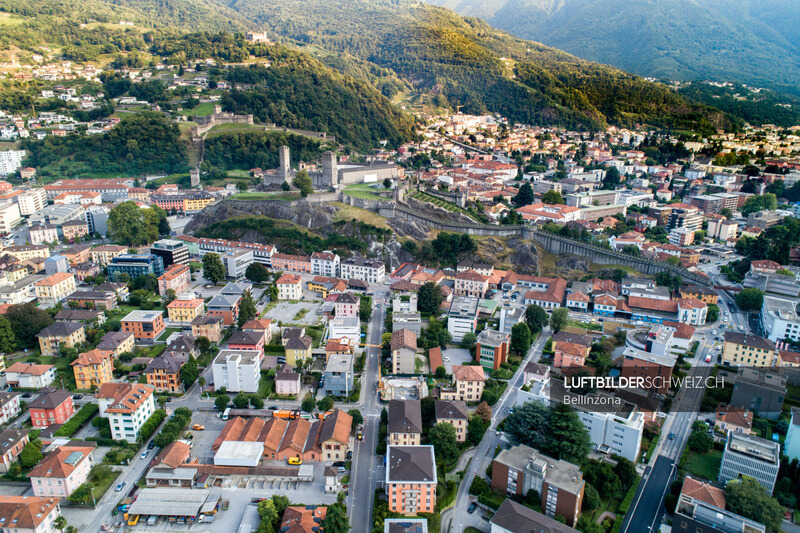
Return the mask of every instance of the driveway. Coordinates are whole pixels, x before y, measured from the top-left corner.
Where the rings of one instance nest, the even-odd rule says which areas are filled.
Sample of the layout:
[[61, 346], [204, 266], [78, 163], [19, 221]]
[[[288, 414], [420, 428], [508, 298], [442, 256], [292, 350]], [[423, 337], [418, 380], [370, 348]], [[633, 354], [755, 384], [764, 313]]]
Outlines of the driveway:
[[443, 363], [448, 374], [452, 374], [452, 365], [464, 365], [473, 360], [473, 355], [471, 354], [471, 350], [459, 348], [447, 348], [442, 353]]
[[[284, 325], [315, 325], [320, 321], [320, 317], [316, 314], [320, 304], [319, 302], [310, 302], [302, 301], [295, 303], [290, 303], [286, 301], [278, 301], [276, 306], [265, 314], [265, 318], [269, 318]], [[299, 318], [298, 315], [305, 309], [305, 315]]]

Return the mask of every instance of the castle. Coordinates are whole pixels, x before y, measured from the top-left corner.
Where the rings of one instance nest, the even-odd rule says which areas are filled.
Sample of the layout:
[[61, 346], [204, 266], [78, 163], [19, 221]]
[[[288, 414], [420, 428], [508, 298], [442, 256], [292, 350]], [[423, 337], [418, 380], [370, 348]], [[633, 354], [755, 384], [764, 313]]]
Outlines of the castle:
[[[373, 183], [382, 181], [387, 178], [396, 179], [401, 176], [401, 169], [396, 165], [383, 162], [374, 162], [370, 164], [340, 164], [335, 153], [330, 150], [322, 154], [321, 170], [311, 170], [309, 175], [315, 188], [319, 189], [332, 188], [337, 189], [342, 186], [360, 183]], [[290, 148], [284, 145], [279, 148], [279, 167], [275, 170], [262, 172], [264, 184], [280, 184], [284, 182], [291, 183], [296, 173], [291, 167]]]

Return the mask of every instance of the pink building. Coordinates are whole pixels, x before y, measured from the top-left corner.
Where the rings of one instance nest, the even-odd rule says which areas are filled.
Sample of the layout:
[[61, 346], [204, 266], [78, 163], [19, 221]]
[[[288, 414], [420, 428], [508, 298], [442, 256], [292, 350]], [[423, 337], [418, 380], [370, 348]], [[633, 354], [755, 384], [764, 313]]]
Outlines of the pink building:
[[360, 305], [360, 297], [348, 292], [339, 294], [336, 296], [335, 305], [335, 315], [337, 318], [346, 317], [359, 317]]
[[433, 447], [429, 445], [411, 446], [401, 446], [389, 445], [386, 452], [387, 461], [385, 485], [390, 511], [408, 515], [435, 512], [437, 478]]
[[274, 253], [271, 258], [271, 268], [275, 271], [280, 271], [297, 273], [312, 274], [313, 272], [312, 263], [309, 256], [303, 256], [286, 254]]
[[276, 394], [281, 395], [298, 395], [300, 391], [300, 374], [292, 371], [288, 365], [284, 365], [275, 377], [275, 386]]
[[66, 498], [79, 486], [85, 482], [94, 463], [92, 456], [93, 447], [65, 446], [57, 448], [38, 463], [29, 474], [34, 496], [47, 497]]
[[159, 294], [163, 297], [167, 295], [167, 291], [170, 289], [174, 290], [177, 295], [189, 288], [191, 281], [191, 273], [189, 265], [177, 264], [172, 264], [158, 279]]

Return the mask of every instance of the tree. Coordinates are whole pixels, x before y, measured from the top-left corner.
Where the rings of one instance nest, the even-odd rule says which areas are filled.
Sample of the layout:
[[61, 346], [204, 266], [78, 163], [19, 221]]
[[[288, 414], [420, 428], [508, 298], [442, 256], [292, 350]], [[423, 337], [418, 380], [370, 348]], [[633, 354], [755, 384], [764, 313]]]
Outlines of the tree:
[[767, 194], [753, 196], [749, 196], [740, 210], [742, 214], [746, 216], [752, 213], [767, 210], [775, 210], [777, 207], [777, 199], [774, 193], [765, 193]]
[[16, 348], [16, 336], [14, 333], [11, 323], [4, 317], [0, 317], [0, 353], [8, 353], [13, 352]]
[[705, 453], [711, 450], [713, 446], [713, 439], [708, 433], [708, 425], [700, 421], [695, 421], [692, 425], [692, 431], [687, 441], [687, 445], [691, 451], [698, 453]]
[[440, 422], [431, 429], [428, 436], [428, 441], [433, 444], [435, 453], [437, 460], [446, 463], [450, 463], [458, 457], [459, 451], [455, 428], [450, 423], [444, 422]]
[[603, 179], [603, 188], [606, 189], [611, 190], [615, 189], [620, 182], [620, 173], [616, 167], [609, 167], [606, 171], [605, 177]]
[[129, 246], [141, 246], [156, 240], [159, 235], [159, 226], [162, 213], [166, 216], [163, 210], [158, 207], [158, 211], [152, 208], [141, 209], [134, 201], [127, 201], [119, 204], [109, 211], [107, 223], [109, 237], [115, 242]]
[[614, 468], [614, 471], [619, 478], [624, 491], [631, 487], [637, 478], [637, 473], [634, 464], [629, 460], [625, 458], [619, 458], [617, 464]]
[[37, 307], [34, 302], [30, 302], [20, 305], [11, 305], [5, 315], [5, 319], [10, 323], [17, 340], [17, 345], [19, 348], [35, 346], [37, 343], [36, 335], [45, 327], [53, 324], [53, 317], [46, 311]]
[[444, 299], [442, 292], [441, 287], [431, 282], [423, 284], [418, 291], [418, 308], [421, 313], [427, 313], [434, 314], [438, 313], [439, 307]]
[[505, 419], [504, 430], [511, 438], [514, 442], [528, 445], [535, 448], [542, 449], [549, 430], [550, 418], [550, 410], [544, 403], [536, 401], [534, 402], [527, 402], [520, 406], [515, 408], [515, 411]]
[[334, 405], [334, 399], [329, 396], [325, 396], [317, 402], [317, 408], [323, 412], [328, 411], [332, 409]]
[[256, 530], [257, 533], [275, 533], [275, 524], [279, 521], [280, 517], [277, 512], [274, 502], [270, 499], [266, 499], [259, 502], [257, 510], [260, 518], [260, 522], [258, 527]]
[[351, 409], [346, 412], [353, 418], [353, 424], [357, 426], [361, 425], [364, 423], [364, 419], [362, 414], [361, 413], [358, 409]]
[[463, 348], [470, 348], [474, 347], [477, 341], [477, 337], [475, 333], [471, 332], [466, 332], [463, 337], [461, 344]]
[[731, 481], [725, 487], [726, 507], [729, 511], [764, 524], [772, 531], [780, 531], [783, 518], [782, 508], [776, 499], [770, 496], [760, 484], [752, 479], [744, 479], [740, 481]]
[[249, 280], [254, 283], [264, 283], [270, 280], [270, 273], [264, 265], [260, 263], [255, 262], [250, 264], [247, 268], [245, 272], [245, 277]]
[[215, 402], [215, 407], [220, 411], [224, 411], [227, 407], [230, 402], [230, 398], [227, 394], [223, 394], [216, 397]]
[[290, 186], [287, 182], [283, 181], [281, 185], [281, 189], [286, 192], [290, 191]]
[[550, 325], [554, 332], [558, 332], [559, 331], [568, 325], [569, 318], [569, 314], [567, 308], [557, 308], [552, 311], [550, 319]]
[[478, 445], [489, 426], [489, 424], [485, 422], [478, 416], [474, 416], [469, 419], [467, 430], [467, 440], [474, 445]]
[[508, 416], [505, 421], [505, 430], [514, 442], [528, 445], [556, 458], [561, 458], [579, 464], [585, 459], [591, 449], [591, 442], [588, 432], [573, 409], [569, 405], [559, 404], [551, 410], [543, 402], [532, 401], [515, 408], [514, 413]]
[[313, 396], [309, 393], [305, 395], [305, 396], [301, 404], [301, 409], [305, 412], [309, 413], [314, 410], [315, 404]]
[[747, 288], [740, 291], [735, 297], [737, 305], [746, 311], [753, 311], [761, 309], [763, 302], [764, 292], [756, 288]]
[[40, 451], [40, 447], [34, 442], [28, 442], [20, 453], [19, 458], [21, 466], [25, 469], [30, 469], [42, 460], [44, 456]]
[[313, 184], [309, 176], [307, 171], [304, 169], [298, 172], [295, 176], [292, 182], [293, 185], [300, 190], [302, 197], [305, 197], [313, 193]]
[[184, 387], [188, 389], [199, 377], [199, 371], [196, 359], [191, 354], [187, 361], [181, 367], [179, 372], [181, 380], [184, 385]]
[[203, 257], [202, 261], [203, 265], [203, 273], [204, 277], [213, 283], [217, 283], [225, 278], [225, 270], [219, 255], [215, 253], [206, 253]]
[[532, 204], [534, 200], [534, 194], [531, 186], [529, 182], [525, 182], [519, 189], [517, 194], [512, 199], [513, 203], [518, 206], [523, 206]]
[[322, 530], [326, 533], [348, 533], [350, 530], [350, 525], [346, 513], [345, 507], [342, 504], [336, 503], [328, 506], [326, 515], [322, 522]]
[[599, 494], [596, 488], [592, 485], [587, 483], [585, 486], [582, 511], [590, 511], [595, 509], [601, 504], [601, 499]]
[[423, 427], [429, 427], [435, 417], [435, 399], [430, 396], [426, 396], [420, 400], [421, 418]]
[[574, 410], [567, 404], [558, 404], [552, 410], [550, 424], [551, 452], [556, 451], [558, 457], [574, 463], [579, 464], [587, 457], [591, 449], [591, 441], [589, 433]]
[[563, 197], [560, 192], [554, 190], [550, 190], [543, 194], [542, 199], [542, 203], [554, 205], [555, 204], [565, 204], [565, 201]]
[[446, 376], [446, 369], [445, 367], [440, 365], [435, 370], [435, 374], [434, 374], [437, 379], [444, 379]]
[[245, 409], [248, 407], [250, 400], [249, 396], [243, 392], [239, 392], [233, 399], [234, 406], [238, 409]]
[[253, 409], [263, 409], [264, 405], [264, 403], [263, 399], [259, 396], [255, 394], [251, 394], [249, 397], [249, 402]]
[[238, 324], [240, 328], [247, 322], [253, 319], [257, 316], [257, 309], [255, 303], [249, 290], [244, 292], [244, 293], [240, 301], [238, 319]]
[[173, 289], [169, 289], [166, 291], [166, 295], [162, 298], [163, 306], [165, 307], [175, 300], [177, 296], [175, 290]]
[[487, 424], [491, 422], [492, 414], [492, 409], [485, 401], [480, 403], [476, 410], [475, 415], [480, 417]]
[[510, 347], [511, 351], [521, 354], [526, 353], [532, 342], [531, 333], [526, 323], [518, 323], [512, 327]]
[[211, 346], [211, 342], [208, 338], [204, 336], [196, 337], [195, 344], [196, 348], [200, 351], [201, 356], [205, 356], [210, 352]]
[[548, 316], [546, 311], [541, 307], [535, 304], [533, 304], [528, 306], [525, 312], [525, 321], [532, 334], [541, 331], [548, 323]]
[[61, 531], [63, 531], [67, 526], [67, 520], [62, 516], [58, 516], [54, 521], [53, 523], [54, 527], [55, 527]]
[[637, 257], [641, 255], [641, 251], [637, 246], [633, 245], [626, 245], [621, 248], [622, 253], [629, 254], [627, 255], [637, 256]]

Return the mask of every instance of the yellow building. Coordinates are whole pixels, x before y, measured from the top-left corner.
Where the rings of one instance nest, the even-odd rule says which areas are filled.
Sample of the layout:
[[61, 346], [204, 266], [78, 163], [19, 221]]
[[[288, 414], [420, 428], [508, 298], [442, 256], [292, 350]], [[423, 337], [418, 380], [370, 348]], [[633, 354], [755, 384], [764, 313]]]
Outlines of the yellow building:
[[123, 246], [111, 245], [104, 245], [91, 249], [91, 261], [102, 265], [106, 265], [112, 261], [116, 257], [126, 252], [127, 248]]
[[189, 324], [204, 313], [204, 300], [196, 298], [185, 300], [177, 299], [168, 304], [167, 308], [169, 320], [176, 322], [180, 322]]
[[726, 332], [722, 358], [723, 364], [734, 366], [743, 365], [761, 367], [767, 367], [776, 365], [779, 360], [779, 356], [777, 351], [773, 342], [769, 340], [758, 336], [735, 332]]
[[694, 285], [682, 285], [679, 290], [681, 298], [686, 299], [696, 299], [708, 304], [718, 305], [718, 295], [717, 291], [711, 288]]
[[113, 375], [112, 352], [95, 349], [80, 355], [76, 360], [71, 363], [73, 369], [76, 382], [76, 388], [82, 390], [89, 390], [95, 387], [99, 388], [102, 384], [112, 381]]
[[188, 197], [184, 199], [184, 212], [198, 211], [202, 209], [214, 201], [215, 197], [202, 195], [203, 196], [196, 196]]
[[42, 329], [37, 336], [39, 341], [40, 350], [42, 355], [49, 356], [59, 355], [60, 351], [60, 345], [63, 343], [66, 347], [73, 348], [81, 344], [86, 342], [84, 323], [66, 321], [64, 322], [56, 322]]
[[18, 246], [11, 246], [3, 248], [3, 252], [12, 255], [22, 261], [28, 260], [36, 258], [47, 259], [50, 255], [49, 247], [45, 245], [22, 245]]
[[61, 272], [49, 276], [37, 282], [34, 287], [36, 295], [40, 303], [47, 305], [55, 305], [76, 291], [76, 283], [74, 274]]
[[287, 364], [293, 367], [297, 367], [305, 360], [311, 358], [312, 337], [305, 335], [301, 337], [291, 338], [285, 343], [285, 355]]

